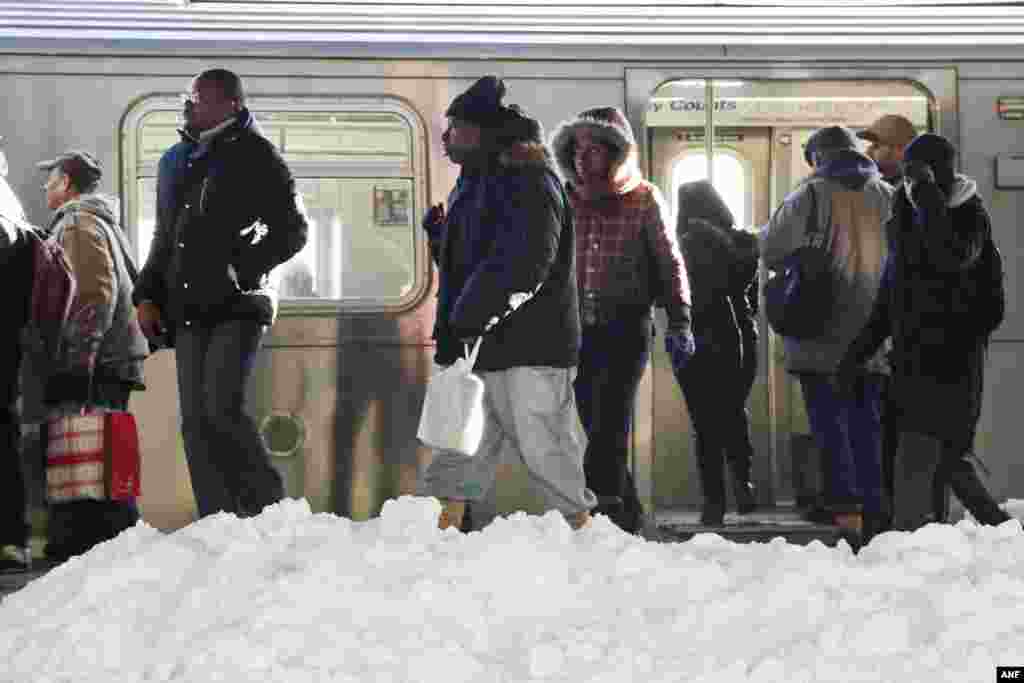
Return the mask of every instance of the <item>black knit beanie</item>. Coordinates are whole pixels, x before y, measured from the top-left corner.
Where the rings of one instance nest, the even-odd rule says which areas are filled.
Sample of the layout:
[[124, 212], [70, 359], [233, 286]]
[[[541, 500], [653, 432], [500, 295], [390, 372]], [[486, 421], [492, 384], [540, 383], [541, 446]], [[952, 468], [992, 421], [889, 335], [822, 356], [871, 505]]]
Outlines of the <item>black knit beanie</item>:
[[943, 136], [931, 133], [927, 133], [916, 136], [906, 148], [904, 152], [904, 162], [922, 162], [931, 166], [937, 185], [948, 192], [952, 186], [955, 174], [954, 164], [956, 153], [955, 147]]
[[507, 116], [507, 109], [503, 107], [501, 101], [505, 95], [506, 89], [505, 85], [501, 79], [489, 75], [479, 79], [467, 90], [454, 99], [444, 114], [450, 118], [456, 118], [483, 127], [492, 127], [502, 123]]

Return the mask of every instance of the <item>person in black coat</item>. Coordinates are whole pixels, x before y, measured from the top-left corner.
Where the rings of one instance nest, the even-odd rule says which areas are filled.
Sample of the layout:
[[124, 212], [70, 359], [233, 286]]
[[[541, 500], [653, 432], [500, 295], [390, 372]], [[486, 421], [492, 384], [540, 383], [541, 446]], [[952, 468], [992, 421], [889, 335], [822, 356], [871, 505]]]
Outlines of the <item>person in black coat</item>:
[[724, 461], [728, 460], [732, 474], [738, 512], [746, 515], [755, 509], [755, 492], [751, 477], [752, 449], [745, 405], [756, 373], [756, 347], [757, 331], [749, 298], [757, 267], [756, 242], [745, 238], [733, 226], [733, 216], [713, 186], [704, 180], [682, 184], [678, 193], [678, 238], [690, 277], [693, 300], [692, 312], [696, 351], [693, 360], [676, 376], [684, 394], [696, 436], [696, 447], [704, 500], [700, 523], [707, 525], [722, 525], [725, 509]]
[[989, 215], [977, 191], [974, 179], [954, 173], [955, 147], [943, 137], [924, 133], [913, 140], [904, 153], [904, 182], [897, 193], [888, 230], [892, 245], [880, 295], [868, 324], [851, 345], [840, 366], [840, 376], [847, 385], [858, 367], [891, 333], [893, 349], [891, 354], [893, 405], [899, 407], [893, 423], [899, 434], [894, 473], [893, 529], [912, 531], [931, 521], [944, 521], [946, 514], [946, 490], [949, 486], [980, 523], [997, 524], [1009, 519], [979, 479], [970, 458], [981, 407], [985, 353], [989, 336], [1002, 319], [1002, 301], [994, 298], [989, 259], [984, 257], [991, 234]]
[[283, 496], [282, 479], [272, 465], [253, 421], [244, 410], [246, 389], [263, 334], [276, 317], [276, 293], [269, 285], [268, 272], [300, 251], [307, 241], [307, 219], [290, 170], [275, 146], [260, 133], [246, 104], [241, 79], [229, 70], [210, 69], [196, 76], [186, 107], [186, 128], [181, 131], [183, 140], [161, 159], [158, 183], [158, 221], [150, 253], [133, 293], [140, 325], [148, 338], [168, 337], [176, 347], [181, 415], [186, 454], [200, 517], [220, 511], [254, 515]]
[[0, 457], [4, 463], [0, 480], [0, 573], [25, 571], [31, 568], [31, 553], [29, 547], [30, 526], [27, 518], [25, 477], [21, 448], [21, 418], [17, 404], [19, 396], [19, 378], [22, 362], [21, 331], [28, 319], [28, 307], [32, 282], [32, 254], [22, 205], [6, 181], [6, 159], [0, 151], [0, 263], [7, 278], [4, 331], [0, 333]]
[[484, 498], [493, 485], [504, 448], [512, 447], [528, 470], [531, 483], [550, 509], [559, 510], [574, 529], [586, 526], [597, 499], [586, 486], [583, 468], [585, 437], [580, 428], [572, 386], [580, 351], [580, 322], [576, 276], [574, 225], [570, 208], [549, 151], [543, 143], [541, 124], [513, 104], [504, 104], [505, 82], [494, 76], [484, 76], [452, 101], [445, 113], [449, 123], [442, 137], [445, 155], [461, 169], [447, 202], [430, 208], [422, 222], [440, 278], [434, 335], [437, 367], [449, 366], [463, 355], [466, 341], [481, 341], [474, 369], [485, 385], [483, 438], [474, 456], [437, 448], [418, 485], [418, 493], [442, 500], [439, 528], [462, 527], [467, 506]]

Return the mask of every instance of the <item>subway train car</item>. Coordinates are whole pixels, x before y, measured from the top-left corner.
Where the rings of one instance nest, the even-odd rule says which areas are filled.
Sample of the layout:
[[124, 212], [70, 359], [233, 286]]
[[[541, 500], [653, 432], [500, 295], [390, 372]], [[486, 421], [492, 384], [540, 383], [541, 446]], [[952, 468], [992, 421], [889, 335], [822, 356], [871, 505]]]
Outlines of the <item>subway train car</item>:
[[[550, 129], [588, 106], [615, 105], [626, 112], [638, 138], [643, 169], [674, 204], [675, 190], [684, 181], [710, 176], [743, 227], [755, 231], [807, 171], [801, 146], [813, 129], [834, 123], [862, 129], [884, 113], [902, 113], [921, 131], [938, 131], [960, 147], [959, 168], [977, 179], [1007, 264], [1008, 316], [990, 344], [987, 390], [976, 450], [992, 472], [988, 482], [999, 499], [1024, 496], [1024, 467], [1019, 456], [1024, 424], [1018, 417], [1024, 374], [1024, 316], [1017, 294], [1022, 255], [1016, 231], [1024, 205], [1024, 8], [1010, 2], [918, 3], [689, 2], [625, 5], [602, 0], [546, 2], [377, 2], [173, 0], [35, 0], [0, 2], [0, 87], [6, 99], [0, 125], [12, 185], [37, 225], [48, 220], [35, 163], [70, 147], [93, 151], [107, 169], [101, 190], [120, 196], [122, 223], [141, 261], [153, 237], [156, 161], [176, 137], [182, 93], [195, 73], [212, 66], [228, 67], [243, 76], [251, 110], [292, 167], [310, 215], [310, 240], [302, 252], [277, 271], [282, 313], [265, 340], [249, 403], [290, 495], [307, 498], [313, 509], [363, 519], [376, 515], [386, 499], [414, 491], [418, 471], [431, 455], [414, 437], [431, 360], [437, 278], [419, 222], [426, 207], [444, 200], [458, 173], [440, 151], [445, 109], [452, 98], [485, 73], [506, 79], [509, 101], [518, 103]], [[687, 410], [662, 349], [663, 317], [659, 314], [651, 361], [636, 404], [632, 464], [644, 502], [660, 521], [701, 502]], [[784, 509], [813, 484], [813, 458], [799, 386], [781, 369], [781, 346], [762, 320], [759, 376], [750, 401], [760, 503]], [[147, 390], [132, 397], [143, 446], [142, 516], [160, 529], [176, 529], [194, 520], [195, 509], [180, 439], [174, 351], [159, 351], [146, 362]], [[476, 507], [477, 523], [514, 508], [539, 509], [520, 465], [510, 456], [488, 501]]]

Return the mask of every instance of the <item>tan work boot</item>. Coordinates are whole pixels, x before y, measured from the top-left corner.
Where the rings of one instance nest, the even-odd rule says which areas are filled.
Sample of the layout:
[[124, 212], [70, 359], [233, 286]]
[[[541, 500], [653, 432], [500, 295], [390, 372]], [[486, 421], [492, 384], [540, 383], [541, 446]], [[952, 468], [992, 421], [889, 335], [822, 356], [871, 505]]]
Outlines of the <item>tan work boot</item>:
[[591, 521], [591, 516], [589, 510], [584, 510], [567, 517], [567, 521], [572, 529], [577, 530], [581, 529], [589, 525]]
[[836, 526], [845, 531], [854, 533], [858, 535], [863, 535], [863, 517], [861, 512], [853, 512], [851, 513], [836, 513], [834, 516], [834, 522]]
[[440, 515], [438, 523], [438, 528], [442, 530], [451, 527], [458, 529], [461, 527], [466, 509], [466, 505], [465, 501], [461, 501], [446, 499], [442, 499], [443, 508]]

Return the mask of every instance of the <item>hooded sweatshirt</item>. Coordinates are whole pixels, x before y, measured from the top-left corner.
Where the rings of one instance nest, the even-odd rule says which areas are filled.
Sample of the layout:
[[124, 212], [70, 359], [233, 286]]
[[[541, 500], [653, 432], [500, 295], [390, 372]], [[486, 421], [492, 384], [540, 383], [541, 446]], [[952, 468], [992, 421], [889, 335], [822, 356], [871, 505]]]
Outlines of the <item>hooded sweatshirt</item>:
[[[833, 269], [838, 275], [835, 300], [826, 334], [814, 339], [784, 338], [785, 364], [790, 372], [833, 373], [852, 341], [868, 321], [878, 294], [888, 250], [886, 224], [891, 212], [893, 189], [881, 180], [876, 166], [871, 159], [852, 149], [841, 149], [825, 154], [817, 170], [789, 194], [762, 230], [761, 239], [762, 258], [770, 269], [781, 265], [788, 256], [807, 242], [807, 230], [810, 221], [815, 221], [824, 238], [824, 244], [833, 258]], [[871, 363], [869, 369], [884, 371], [880, 356]]]

